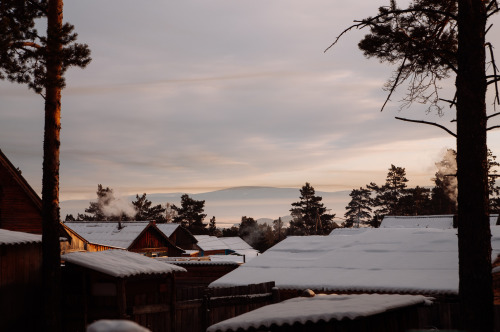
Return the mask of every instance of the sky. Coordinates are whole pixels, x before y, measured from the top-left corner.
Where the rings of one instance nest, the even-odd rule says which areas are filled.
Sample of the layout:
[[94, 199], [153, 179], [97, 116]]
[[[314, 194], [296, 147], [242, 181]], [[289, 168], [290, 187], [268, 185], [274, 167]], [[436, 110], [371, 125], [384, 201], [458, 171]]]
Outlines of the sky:
[[[60, 200], [93, 199], [98, 184], [111, 187], [122, 194], [179, 192], [198, 193], [238, 186], [266, 186], [299, 188], [308, 181], [319, 191], [351, 190], [372, 182], [383, 183], [391, 164], [405, 168], [410, 186], [430, 184], [444, 149], [456, 147], [453, 137], [435, 127], [399, 121], [394, 116], [438, 122], [454, 130], [452, 109], [443, 116], [425, 112], [425, 107], [417, 104], [399, 111], [398, 96], [380, 113], [387, 92], [382, 88], [394, 68], [375, 59], [366, 59], [356, 45], [367, 31], [353, 31], [347, 34], [329, 52], [323, 52], [341, 31], [355, 20], [375, 14], [379, 6], [388, 4], [385, 0], [342, 1], [312, 0], [237, 1], [231, 0], [136, 1], [124, 0], [66, 0], [64, 6], [64, 20], [73, 24], [81, 42], [89, 45], [93, 60], [86, 69], [72, 68], [66, 73], [67, 87], [63, 90], [62, 111]], [[0, 82], [0, 148], [14, 164], [37, 192], [41, 194], [43, 127], [43, 99], [25, 87], [8, 82]], [[500, 131], [489, 133], [489, 145], [495, 155], [500, 155]], [[443, 83], [442, 96], [451, 99], [453, 95], [453, 79]], [[489, 38], [494, 44], [500, 38], [494, 26]]]

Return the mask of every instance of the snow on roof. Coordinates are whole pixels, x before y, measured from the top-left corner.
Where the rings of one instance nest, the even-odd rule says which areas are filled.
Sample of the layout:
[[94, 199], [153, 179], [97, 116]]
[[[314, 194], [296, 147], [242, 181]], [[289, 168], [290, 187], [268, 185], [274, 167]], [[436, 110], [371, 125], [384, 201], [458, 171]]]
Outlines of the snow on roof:
[[[200, 265], [204, 266], [206, 265], [210, 266], [217, 265], [239, 265], [238, 262], [229, 260], [175, 260], [171, 259], [168, 257], [159, 257], [154, 259], [171, 264], [177, 265], [179, 266], [196, 265]], [[218, 255], [220, 256], [227, 257], [224, 255]]]
[[173, 233], [180, 225], [176, 223], [157, 223], [156, 225], [158, 229], [162, 232], [168, 237], [170, 237]]
[[226, 244], [228, 248], [232, 250], [236, 253], [240, 255], [244, 255], [245, 257], [245, 261], [252, 259], [258, 255], [259, 251], [250, 246], [249, 244], [239, 237], [220, 237], [219, 240]]
[[453, 228], [453, 215], [426, 215], [422, 216], [385, 216], [381, 223], [380, 228], [428, 228], [449, 229]]
[[148, 329], [134, 322], [126, 320], [108, 320], [102, 319], [104, 320], [98, 320], [87, 326], [86, 332], [152, 332]]
[[328, 322], [332, 320], [353, 319], [374, 315], [390, 310], [421, 304], [428, 304], [432, 298], [416, 295], [400, 295], [394, 294], [390, 295], [384, 294], [361, 294], [359, 295], [320, 295], [310, 298], [295, 298], [278, 303], [262, 307], [233, 318], [220, 322], [209, 327], [206, 332], [246, 330], [250, 328], [267, 330], [273, 325], [282, 326], [286, 324], [291, 326], [296, 323], [303, 324], [309, 322], [318, 323], [320, 320]]
[[490, 226], [495, 226], [497, 222], [499, 215], [500, 214], [491, 214], [490, 217]]
[[226, 244], [228, 248], [236, 250], [241, 249], [241, 250], [246, 249], [253, 249], [249, 244], [239, 237], [220, 237], [219, 240]]
[[216, 250], [222, 250], [229, 249], [227, 245], [222, 241], [218, 238], [214, 236], [204, 235], [194, 235], [198, 242], [197, 244], [203, 251]]
[[7, 230], [5, 229], [0, 229], [0, 245], [13, 245], [33, 243], [41, 243], [42, 239], [41, 235], [27, 233]]
[[123, 250], [105, 250], [107, 251], [89, 252], [75, 252], [62, 255], [62, 260], [77, 265], [101, 272], [114, 277], [127, 277], [135, 275], [148, 274], [166, 274], [176, 272], [186, 272], [184, 268], [156, 260], [143, 255]]
[[[210, 284], [210, 287], [218, 287], [244, 285], [275, 281], [277, 287], [287, 289], [312, 289], [320, 291], [343, 291], [442, 294], [458, 294], [458, 245], [456, 229], [402, 228], [394, 228], [374, 229], [370, 228], [344, 232], [340, 231], [329, 236], [319, 236], [289, 237], [252, 260]], [[500, 226], [492, 226], [492, 258], [496, 258], [500, 250]]]
[[127, 249], [137, 237], [146, 227], [150, 223], [145, 221], [144, 222], [136, 221], [131, 222], [129, 221], [122, 221], [121, 224], [122, 228], [120, 230], [118, 222], [66, 222], [65, 225], [82, 237], [91, 243], [103, 245], [118, 248]]

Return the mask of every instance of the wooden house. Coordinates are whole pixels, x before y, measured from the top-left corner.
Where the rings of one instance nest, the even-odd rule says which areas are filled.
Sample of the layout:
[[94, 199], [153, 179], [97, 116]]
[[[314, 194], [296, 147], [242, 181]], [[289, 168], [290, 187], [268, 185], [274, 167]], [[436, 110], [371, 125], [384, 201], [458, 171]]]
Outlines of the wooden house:
[[42, 212], [41, 214], [42, 204], [41, 199], [24, 178], [21, 173], [7, 158], [0, 149], [0, 228], [16, 231], [37, 234], [42, 234]]
[[70, 235], [72, 239], [71, 245], [63, 248], [63, 253], [78, 251], [99, 251], [111, 249], [123, 249], [152, 256], [181, 256], [184, 251], [178, 247], [161, 231], [156, 226], [155, 222], [130, 222], [132, 221], [114, 222], [105, 221], [101, 222], [67, 222], [62, 224]]
[[61, 256], [65, 264], [62, 271], [64, 299], [63, 312], [64, 331], [83, 332], [88, 324], [100, 319], [126, 319], [131, 320], [155, 332], [172, 331], [175, 323], [175, 298], [174, 273], [185, 272], [183, 268], [169, 264], [135, 253], [123, 250], [109, 250], [96, 252], [74, 252]]
[[0, 229], [0, 331], [19, 331], [36, 330], [40, 322], [40, 315], [42, 274], [41, 270], [42, 260], [42, 249], [41, 236], [33, 234], [12, 231]]
[[198, 247], [197, 243], [197, 239], [193, 236], [191, 232], [177, 223], [157, 223], [156, 225], [158, 229], [159, 229], [178, 247], [188, 252], [198, 252], [200, 248]]
[[[273, 281], [280, 290], [281, 299], [285, 299], [298, 296], [304, 289], [311, 289], [317, 293], [356, 294], [356, 293], [405, 294], [430, 296], [438, 298], [439, 328], [452, 328], [458, 313], [458, 242], [455, 229], [417, 228], [360, 228], [356, 229], [336, 229], [328, 236], [299, 236], [289, 237], [252, 260], [212, 283], [209, 287], [228, 287]], [[496, 258], [500, 251], [500, 226], [491, 226], [492, 238], [492, 258]]]
[[200, 256], [223, 255], [227, 255], [235, 253], [234, 249], [230, 249], [228, 245], [222, 241], [218, 237], [206, 235], [195, 235], [198, 242], [197, 244], [200, 249]]
[[237, 268], [240, 264], [234, 261], [221, 261], [199, 260], [176, 260], [166, 257], [160, 257], [156, 259], [158, 260], [185, 268], [186, 269], [186, 273], [176, 275], [176, 287], [199, 287], [203, 286], [206, 287], [211, 283]]

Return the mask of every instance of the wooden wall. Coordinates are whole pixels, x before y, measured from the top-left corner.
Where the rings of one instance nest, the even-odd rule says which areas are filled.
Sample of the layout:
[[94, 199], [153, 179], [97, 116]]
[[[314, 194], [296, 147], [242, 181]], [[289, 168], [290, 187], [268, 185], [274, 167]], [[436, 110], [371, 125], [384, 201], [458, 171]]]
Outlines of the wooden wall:
[[41, 201], [39, 197], [33, 197], [34, 193], [31, 195], [26, 192], [32, 189], [25, 188], [27, 184], [20, 184], [17, 180], [13, 178], [11, 171], [5, 168], [0, 163], [0, 228], [16, 231], [38, 234], [42, 233]]
[[182, 255], [182, 251], [175, 247], [169, 240], [165, 238], [161, 232], [154, 227], [148, 227], [137, 239], [128, 250], [130, 251], [142, 253], [157, 252], [163, 253], [164, 255], [172, 257], [179, 257]]
[[32, 244], [0, 245], [0, 331], [19, 331], [36, 330], [35, 327], [40, 324], [41, 288], [42, 277], [41, 273], [42, 255], [41, 243]]
[[178, 227], [171, 235], [169, 238], [175, 245], [185, 250], [199, 250], [199, 248], [196, 244], [196, 239], [185, 229], [181, 227]]
[[239, 267], [239, 264], [213, 264], [207, 260], [207, 263], [194, 263], [180, 261], [176, 262], [168, 262], [170, 263], [184, 268], [188, 271], [185, 273], [180, 273], [175, 275], [177, 288], [190, 287], [198, 287], [202, 286], [207, 287], [212, 282]]
[[63, 269], [64, 305], [64, 331], [84, 332], [86, 325], [100, 319], [126, 319], [131, 320], [153, 331], [164, 332], [173, 331], [174, 302], [175, 298], [173, 274], [142, 275], [124, 278], [117, 278], [69, 264]]

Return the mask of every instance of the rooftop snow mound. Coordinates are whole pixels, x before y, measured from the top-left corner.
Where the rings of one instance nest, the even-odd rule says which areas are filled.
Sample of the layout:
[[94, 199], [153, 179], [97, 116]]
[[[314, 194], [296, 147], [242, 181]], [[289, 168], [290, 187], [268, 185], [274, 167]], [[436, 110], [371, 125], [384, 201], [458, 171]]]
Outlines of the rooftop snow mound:
[[41, 243], [42, 239], [41, 235], [27, 233], [7, 230], [5, 229], [0, 229], [0, 245], [15, 245], [33, 243]]
[[428, 304], [433, 299], [422, 296], [414, 295], [401, 295], [393, 294], [391, 295], [383, 294], [337, 295], [320, 295], [310, 298], [294, 298], [283, 302], [262, 307], [233, 318], [220, 322], [209, 327], [206, 332], [220, 332], [246, 330], [253, 328], [257, 330], [263, 329], [268, 330], [272, 325], [281, 326], [285, 325], [303, 324], [310, 322], [315, 323], [321, 320], [328, 322], [332, 320], [354, 319], [378, 314], [390, 310], [421, 304]]
[[[210, 287], [227, 287], [275, 281], [277, 287], [284, 289], [312, 289], [318, 292], [324, 291], [345, 292], [369, 292], [424, 294], [458, 294], [458, 242], [456, 229], [406, 228], [386, 228], [380, 229], [367, 228], [354, 230], [336, 230], [329, 236], [299, 236], [289, 237], [247, 263], [210, 284]], [[500, 253], [500, 226], [491, 226], [492, 236], [492, 260]]]
[[122, 278], [136, 275], [149, 274], [167, 274], [177, 272], [185, 272], [185, 268], [163, 262], [135, 253], [122, 250], [107, 250], [96, 252], [75, 252], [62, 255], [62, 260], [77, 265], [101, 272], [111, 276]]

